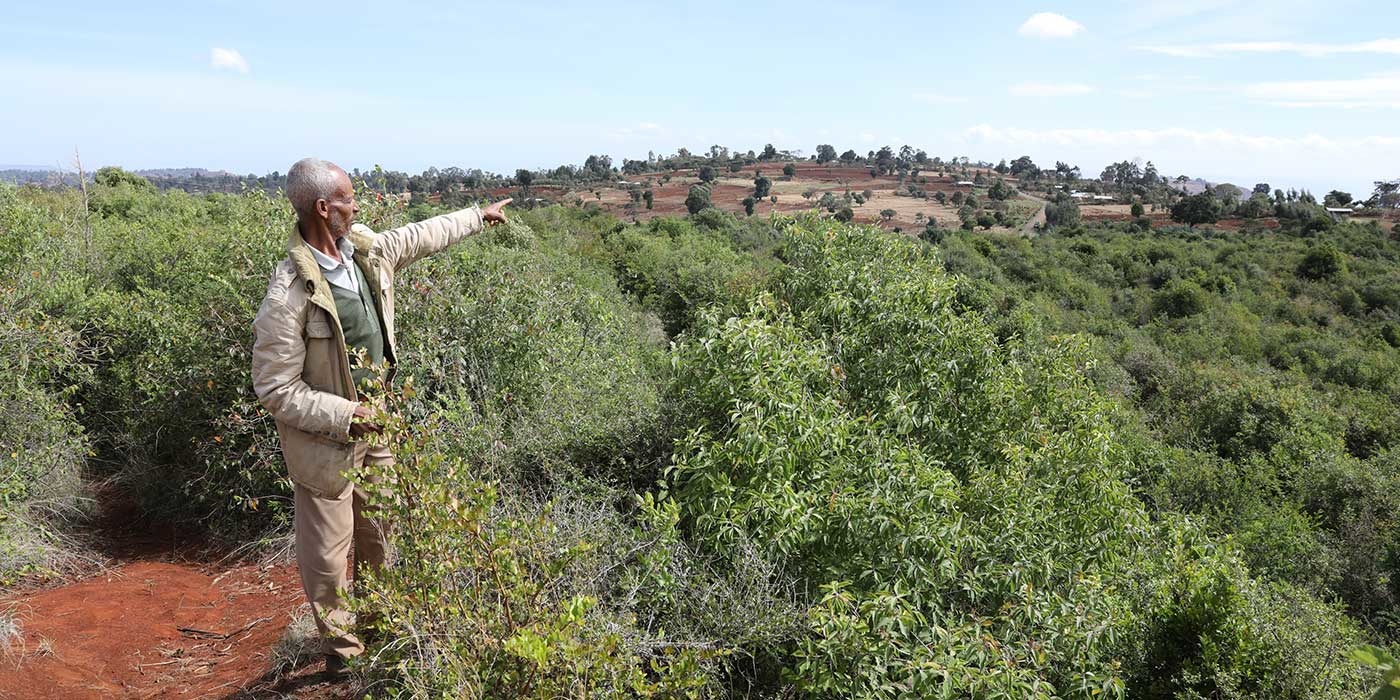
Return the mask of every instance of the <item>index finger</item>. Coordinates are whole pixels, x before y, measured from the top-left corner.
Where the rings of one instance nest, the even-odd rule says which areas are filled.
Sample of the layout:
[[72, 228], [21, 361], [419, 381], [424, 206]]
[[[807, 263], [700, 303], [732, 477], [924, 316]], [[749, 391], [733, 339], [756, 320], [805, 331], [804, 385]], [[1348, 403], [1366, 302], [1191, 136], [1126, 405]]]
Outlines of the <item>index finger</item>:
[[503, 207], [513, 202], [513, 198], [507, 198], [500, 201], [496, 205]]

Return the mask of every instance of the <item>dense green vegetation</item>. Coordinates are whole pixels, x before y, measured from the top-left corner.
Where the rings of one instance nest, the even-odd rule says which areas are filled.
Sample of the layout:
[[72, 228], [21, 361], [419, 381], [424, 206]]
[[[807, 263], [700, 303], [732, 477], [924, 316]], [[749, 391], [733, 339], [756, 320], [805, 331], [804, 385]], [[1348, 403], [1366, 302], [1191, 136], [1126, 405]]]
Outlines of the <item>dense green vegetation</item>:
[[[1276, 233], [1077, 226], [1067, 214], [1053, 234], [1027, 239], [948, 231], [914, 240], [818, 217], [742, 220], [703, 206], [692, 216], [627, 225], [594, 210], [548, 206], [416, 265], [399, 281], [403, 387], [389, 421], [399, 463], [376, 474], [395, 483], [377, 501], [398, 523], [399, 566], [357, 590], [385, 634], [365, 672], [403, 693], [422, 696], [909, 697], [1355, 698], [1379, 685], [1380, 672], [1355, 659], [1386, 659], [1400, 635], [1397, 541], [1400, 243], [1371, 225], [1286, 226]], [[270, 422], [251, 396], [247, 369], [251, 317], [290, 230], [290, 209], [272, 197], [159, 193], [140, 179], [109, 171], [89, 194], [0, 188], [0, 363], [21, 381], [2, 394], [0, 563], [8, 576], [55, 568], [85, 490], [100, 481], [143, 504], [148, 517], [199, 526], [233, 542], [285, 529], [289, 494]], [[361, 220], [377, 230], [405, 221], [410, 208], [366, 198]]]

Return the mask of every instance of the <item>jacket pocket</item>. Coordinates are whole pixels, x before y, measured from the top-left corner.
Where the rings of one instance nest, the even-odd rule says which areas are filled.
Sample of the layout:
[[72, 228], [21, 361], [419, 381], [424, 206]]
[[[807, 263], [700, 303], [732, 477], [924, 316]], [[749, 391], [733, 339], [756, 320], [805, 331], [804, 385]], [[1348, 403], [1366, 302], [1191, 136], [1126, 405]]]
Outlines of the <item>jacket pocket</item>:
[[337, 442], [325, 437], [305, 432], [279, 424], [279, 429], [285, 462], [292, 481], [319, 495], [333, 498], [343, 493], [350, 482], [341, 475], [353, 467], [354, 444]]
[[335, 392], [339, 369], [338, 363], [344, 356], [344, 347], [335, 347], [332, 325], [325, 319], [312, 317], [305, 327], [306, 352], [302, 376], [304, 381], [315, 390]]

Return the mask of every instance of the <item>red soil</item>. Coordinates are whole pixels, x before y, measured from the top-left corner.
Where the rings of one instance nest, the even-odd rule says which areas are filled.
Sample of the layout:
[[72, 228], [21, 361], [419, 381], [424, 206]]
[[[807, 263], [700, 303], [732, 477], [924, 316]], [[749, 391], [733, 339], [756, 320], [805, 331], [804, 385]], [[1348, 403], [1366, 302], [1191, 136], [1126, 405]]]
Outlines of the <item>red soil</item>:
[[0, 598], [0, 611], [13, 615], [20, 627], [19, 638], [0, 648], [0, 700], [78, 700], [118, 698], [328, 698], [348, 696], [349, 684], [328, 684], [319, 658], [278, 678], [270, 669], [272, 650], [304, 600], [295, 564], [221, 563], [193, 543], [182, 543], [168, 534], [156, 538], [130, 539], [106, 544], [114, 565], [84, 579], [55, 587]]

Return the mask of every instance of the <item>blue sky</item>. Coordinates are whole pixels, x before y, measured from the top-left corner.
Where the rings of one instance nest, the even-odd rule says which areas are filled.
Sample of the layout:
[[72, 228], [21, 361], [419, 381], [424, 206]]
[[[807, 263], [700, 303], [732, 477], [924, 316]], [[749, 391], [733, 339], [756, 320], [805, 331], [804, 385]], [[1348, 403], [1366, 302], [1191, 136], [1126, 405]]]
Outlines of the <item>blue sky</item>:
[[410, 172], [448, 164], [499, 171], [581, 162], [590, 152], [635, 158], [719, 144], [745, 150], [769, 143], [810, 153], [819, 142], [862, 151], [908, 143], [937, 155], [993, 160], [1027, 154], [1045, 166], [1062, 159], [1095, 173], [1110, 161], [1139, 157], [1169, 174], [1184, 173], [1248, 186], [1256, 182], [1369, 192], [1371, 180], [1400, 178], [1400, 2], [1192, 0], [1099, 3], [707, 2], [336, 3], [242, 0], [181, 3], [18, 2], [6, 9], [0, 31], [0, 163], [71, 167], [75, 145], [87, 167], [116, 163], [130, 168], [200, 166], [263, 174], [311, 153], [362, 169], [376, 163]]

